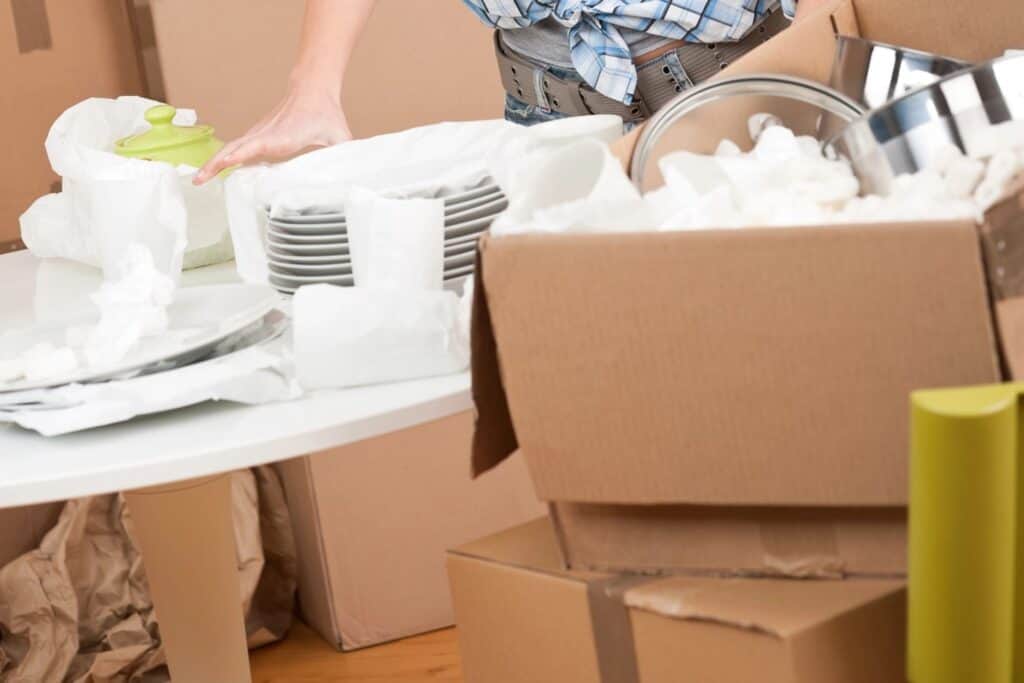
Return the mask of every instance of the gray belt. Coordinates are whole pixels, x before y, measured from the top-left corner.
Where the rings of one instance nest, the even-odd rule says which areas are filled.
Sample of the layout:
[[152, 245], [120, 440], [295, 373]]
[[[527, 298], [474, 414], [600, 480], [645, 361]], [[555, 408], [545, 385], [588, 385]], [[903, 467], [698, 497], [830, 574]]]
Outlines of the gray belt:
[[[789, 22], [780, 11], [771, 11], [740, 41], [714, 44], [706, 43], [686, 43], [676, 49], [637, 67], [638, 79], [634, 102], [628, 105], [604, 96], [582, 81], [556, 77], [549, 72], [545, 65], [536, 63], [514, 52], [501, 42], [500, 32], [495, 31], [495, 48], [503, 86], [510, 95], [528, 104], [543, 107], [565, 115], [618, 114], [627, 122], [637, 122], [645, 119], [680, 92], [713, 76], [729, 64], [786, 28]], [[676, 58], [685, 73], [685, 80], [681, 80], [667, 62]]]

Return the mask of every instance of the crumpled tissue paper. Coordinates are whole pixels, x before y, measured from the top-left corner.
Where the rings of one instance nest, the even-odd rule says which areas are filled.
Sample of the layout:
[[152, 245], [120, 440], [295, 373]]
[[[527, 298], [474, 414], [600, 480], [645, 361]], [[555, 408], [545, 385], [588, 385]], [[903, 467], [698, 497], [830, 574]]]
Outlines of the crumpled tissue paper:
[[347, 228], [354, 280], [357, 287], [370, 288], [440, 290], [443, 283], [445, 209], [443, 199], [408, 198], [389, 198], [358, 187], [349, 194], [347, 206]]
[[545, 148], [531, 153], [532, 172], [523, 176], [506, 188], [509, 198], [509, 208], [494, 221], [490, 229], [491, 234], [498, 235], [526, 232], [568, 232], [583, 228], [600, 229], [598, 225], [621, 230], [636, 222], [636, 218], [622, 221], [639, 208], [641, 197], [606, 144], [595, 139], [584, 139], [554, 148]]
[[156, 269], [150, 252], [139, 245], [132, 245], [115, 265], [114, 270], [95, 293], [90, 297], [100, 311], [100, 320], [91, 330], [69, 330], [69, 346], [81, 346], [85, 360], [91, 366], [112, 366], [122, 358], [143, 338], [164, 333], [168, 327], [167, 307], [172, 303], [175, 286], [173, 280]]
[[[898, 176], [888, 196], [859, 196], [859, 184], [847, 160], [826, 158], [817, 139], [798, 135], [764, 115], [755, 115], [748, 126], [757, 143], [746, 153], [730, 140], [723, 140], [713, 156], [680, 151], [663, 156], [658, 163], [666, 185], [639, 198], [617, 189], [629, 181], [619, 165], [596, 163], [607, 178], [588, 192], [583, 172], [564, 169], [571, 181], [553, 189], [534, 191], [527, 181], [510, 193], [510, 211], [496, 221], [491, 231], [494, 236], [531, 232], [617, 232], [651, 230], [685, 230], [957, 219], [981, 220], [982, 213], [1001, 197], [1010, 181], [1024, 170], [1024, 147], [1003, 149], [985, 158], [968, 158], [953, 146], [936, 155], [931, 166], [918, 173]], [[555, 184], [555, 174], [546, 175], [547, 168], [559, 168], [561, 149], [534, 160], [546, 183]], [[553, 201], [537, 201], [538, 195]]]
[[151, 252], [140, 244], [132, 244], [125, 249], [120, 259], [112, 263], [101, 286], [89, 296], [89, 301], [99, 309], [99, 319], [95, 325], [69, 327], [63, 331], [64, 345], [57, 345], [51, 341], [41, 342], [13, 357], [0, 356], [0, 385], [21, 379], [40, 381], [65, 377], [80, 367], [100, 368], [114, 366], [144, 338], [165, 333], [168, 328], [167, 308], [172, 302], [175, 289], [174, 281], [156, 268]]
[[459, 299], [453, 292], [400, 289], [374, 289], [317, 284], [300, 288], [293, 297], [293, 329], [294, 357], [297, 379], [304, 389], [341, 388], [451, 374], [468, 368], [469, 350], [459, 331]]
[[[45, 145], [52, 168], [63, 180], [63, 191], [39, 198], [21, 217], [22, 239], [35, 256], [65, 258], [113, 270], [125, 251], [133, 244], [141, 244], [151, 252], [155, 266], [161, 273], [176, 279], [181, 269], [186, 243], [188, 218], [177, 168], [166, 164], [120, 157], [111, 150], [117, 139], [146, 130], [145, 110], [160, 103], [145, 98], [130, 96], [116, 99], [91, 98], [73, 106], [58, 117], [50, 129]], [[195, 123], [195, 112], [179, 109], [174, 123], [188, 125]]]
[[[198, 188], [190, 182], [198, 169], [188, 166], [125, 158], [112, 152], [116, 140], [147, 130], [144, 111], [161, 103], [141, 97], [126, 96], [115, 99], [91, 98], [69, 108], [53, 124], [44, 144], [53, 170], [63, 178], [63, 191], [41, 197], [21, 217], [23, 241], [39, 257], [56, 256], [106, 268], [111, 260], [116, 260], [123, 245], [139, 242], [150, 248], [161, 271], [172, 276], [183, 266], [194, 267], [224, 260], [232, 254], [228, 230], [223, 180], [218, 177]], [[179, 108], [173, 122], [178, 125], [192, 125], [197, 121], [195, 111]]]

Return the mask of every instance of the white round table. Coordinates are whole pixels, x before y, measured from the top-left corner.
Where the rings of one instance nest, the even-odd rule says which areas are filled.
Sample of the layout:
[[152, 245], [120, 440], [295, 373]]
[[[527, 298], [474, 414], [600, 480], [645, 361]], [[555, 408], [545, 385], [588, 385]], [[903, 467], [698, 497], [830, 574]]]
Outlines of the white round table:
[[[75, 434], [48, 439], [13, 426], [0, 426], [0, 508], [124, 491], [135, 524], [172, 677], [176, 681], [223, 683], [250, 680], [234, 544], [227, 475], [231, 471], [300, 456], [406, 428], [467, 410], [471, 404], [468, 372], [445, 377], [346, 390], [318, 392], [295, 401], [255, 406], [221, 403], [207, 403]], [[61, 313], [89, 305], [86, 295], [100, 283], [97, 270], [58, 260], [39, 261], [25, 251], [0, 256], [0, 331], [41, 318], [60, 319]], [[233, 267], [229, 264], [185, 273], [183, 286], [236, 280]]]

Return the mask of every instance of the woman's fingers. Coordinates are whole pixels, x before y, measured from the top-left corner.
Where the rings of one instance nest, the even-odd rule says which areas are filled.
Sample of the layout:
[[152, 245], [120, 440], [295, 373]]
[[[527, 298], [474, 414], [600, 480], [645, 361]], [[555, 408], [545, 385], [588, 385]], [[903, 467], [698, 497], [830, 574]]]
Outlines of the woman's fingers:
[[231, 142], [227, 144], [202, 167], [193, 179], [193, 184], [200, 185], [208, 181], [222, 171], [233, 164], [230, 160], [239, 146], [247, 141], [248, 137], [243, 137]]
[[337, 101], [322, 96], [303, 94], [291, 94], [275, 110], [271, 115], [240, 138], [228, 144], [199, 170], [193, 181], [197, 185], [207, 182], [225, 169], [261, 160], [282, 160], [310, 148], [336, 144], [352, 138], [343, 113]]

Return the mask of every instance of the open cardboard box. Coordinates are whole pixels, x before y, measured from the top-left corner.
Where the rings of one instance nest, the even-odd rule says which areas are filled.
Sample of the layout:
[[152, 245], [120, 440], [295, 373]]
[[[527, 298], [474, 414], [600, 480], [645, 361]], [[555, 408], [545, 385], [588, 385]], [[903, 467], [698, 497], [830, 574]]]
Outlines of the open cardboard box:
[[[564, 559], [569, 566], [616, 570], [737, 572], [808, 576], [899, 575], [906, 571], [906, 541], [908, 394], [916, 388], [996, 382], [1002, 374], [978, 225], [968, 221], [628, 234], [519, 235], [484, 240], [480, 246], [473, 329], [473, 387], [478, 413], [473, 459], [474, 473], [484, 472], [518, 449], [525, 455], [538, 496], [550, 503]], [[837, 31], [978, 60], [1024, 42], [1024, 16], [1015, 0], [972, 2], [838, 0], [753, 52], [723, 73], [778, 71], [826, 82]], [[714, 147], [722, 136], [740, 139], [751, 109], [738, 103], [711, 117], [699, 115], [672, 130], [672, 147]]]
[[680, 681], [707, 683], [901, 683], [904, 679], [906, 585], [900, 580], [856, 580], [832, 582], [694, 577], [661, 578], [612, 575], [562, 570], [551, 524], [544, 518], [450, 550], [447, 563], [459, 633], [462, 667], [466, 683], [527, 683], [550, 682], [595, 683], [676, 683]]

